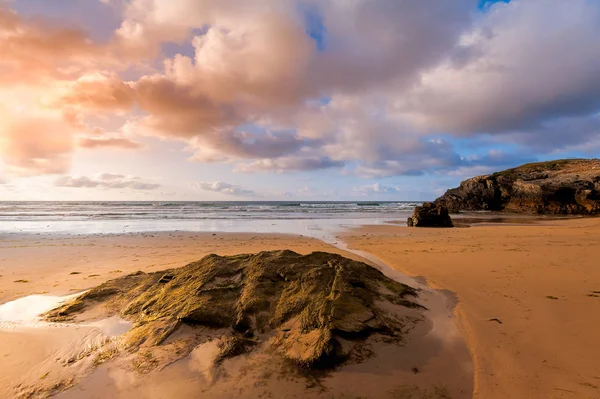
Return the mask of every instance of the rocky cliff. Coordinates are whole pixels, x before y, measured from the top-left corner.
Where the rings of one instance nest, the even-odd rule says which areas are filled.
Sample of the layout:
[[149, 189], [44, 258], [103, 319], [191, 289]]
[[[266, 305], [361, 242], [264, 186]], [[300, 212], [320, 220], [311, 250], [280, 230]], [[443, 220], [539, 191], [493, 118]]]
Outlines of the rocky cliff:
[[522, 212], [544, 214], [600, 215], [600, 159], [568, 159], [554, 161], [526, 164], [519, 167], [487, 175], [475, 177], [462, 182], [458, 188], [450, 189], [442, 196], [436, 200], [437, 204], [445, 205], [452, 214], [464, 210], [476, 211], [480, 210]]

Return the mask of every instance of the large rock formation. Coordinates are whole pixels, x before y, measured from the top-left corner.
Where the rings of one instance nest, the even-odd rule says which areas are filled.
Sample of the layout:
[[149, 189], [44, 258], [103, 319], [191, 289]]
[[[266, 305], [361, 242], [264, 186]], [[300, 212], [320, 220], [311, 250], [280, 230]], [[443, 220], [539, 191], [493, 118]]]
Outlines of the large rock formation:
[[303, 256], [290, 251], [274, 251], [225, 257], [210, 255], [185, 267], [147, 274], [140, 272], [112, 280], [86, 292], [74, 300], [45, 314], [46, 320], [58, 322], [74, 320], [76, 316], [99, 305], [106, 307], [109, 311], [133, 322], [133, 328], [125, 335], [125, 345], [133, 352], [142, 346], [149, 347], [160, 345], [183, 325], [202, 326], [222, 333], [218, 360], [244, 353], [259, 344], [269, 344], [284, 357], [301, 366], [326, 365], [336, 364], [352, 355], [353, 350], [361, 350], [361, 343], [373, 335], [390, 342], [400, 341], [402, 337], [421, 317], [421, 306], [407, 299], [418, 295], [414, 289], [391, 279], [372, 267], [334, 254], [318, 253]]
[[416, 207], [412, 216], [408, 218], [407, 223], [408, 227], [454, 227], [447, 208], [443, 205], [429, 202], [425, 202], [420, 206]]
[[460, 187], [449, 190], [442, 196], [436, 200], [436, 204], [445, 205], [452, 214], [463, 210], [477, 211], [481, 210], [523, 212], [544, 214], [600, 215], [600, 159], [570, 159], [528, 164], [488, 175], [475, 177], [462, 182]]

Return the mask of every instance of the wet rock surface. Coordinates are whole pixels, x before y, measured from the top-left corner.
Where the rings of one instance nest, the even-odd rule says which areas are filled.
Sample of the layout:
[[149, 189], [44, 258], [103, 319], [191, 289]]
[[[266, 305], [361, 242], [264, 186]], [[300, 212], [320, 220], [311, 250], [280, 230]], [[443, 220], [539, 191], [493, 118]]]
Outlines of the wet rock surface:
[[[300, 255], [291, 251], [274, 251], [225, 257], [211, 255], [181, 268], [152, 273], [139, 272], [109, 281], [86, 292], [72, 301], [45, 314], [47, 321], [61, 322], [74, 320], [81, 313], [100, 305], [106, 308], [106, 314], [116, 314], [133, 322], [133, 327], [123, 338], [129, 351], [161, 345], [183, 325], [198, 326], [227, 332], [220, 345], [219, 361], [251, 351], [255, 345], [268, 343], [279, 354], [301, 367], [330, 367], [341, 363], [361, 350], [361, 344], [368, 338], [376, 337], [386, 342], [401, 343], [403, 334], [421, 320], [422, 307], [411, 300], [418, 294], [413, 288], [390, 279], [369, 265], [333, 254], [316, 252], [309, 255]], [[350, 340], [354, 345], [345, 345]]]
[[446, 206], [451, 213], [456, 213], [462, 210], [471, 211], [479, 211], [483, 210], [496, 211], [524, 212], [537, 214], [600, 215], [600, 159], [569, 159], [528, 164], [488, 175], [476, 177], [463, 181], [459, 187], [449, 190], [434, 202]]

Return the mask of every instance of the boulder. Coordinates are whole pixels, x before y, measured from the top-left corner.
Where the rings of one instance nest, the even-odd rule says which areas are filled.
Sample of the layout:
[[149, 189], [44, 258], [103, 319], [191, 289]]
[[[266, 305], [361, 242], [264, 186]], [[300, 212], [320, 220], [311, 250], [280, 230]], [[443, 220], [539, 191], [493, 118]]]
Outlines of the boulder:
[[408, 227], [454, 227], [452, 220], [446, 207], [442, 205], [429, 202], [425, 202], [420, 206], [416, 207], [414, 211], [413, 216], [408, 218], [407, 223]]
[[449, 190], [434, 202], [440, 205], [446, 206], [451, 213], [462, 211], [505, 211], [522, 213], [580, 215], [600, 215], [600, 159], [568, 159], [561, 160], [528, 164], [500, 172], [468, 179], [462, 182], [459, 187]]
[[52, 322], [75, 321], [78, 314], [97, 307], [110, 311], [106, 316], [117, 314], [133, 323], [133, 328], [123, 336], [122, 345], [133, 354], [142, 347], [149, 350], [162, 344], [184, 325], [203, 327], [196, 339], [206, 339], [204, 331], [216, 331], [221, 337], [217, 362], [242, 354], [262, 345], [267, 345], [286, 359], [304, 368], [332, 366], [342, 363], [353, 353], [341, 353], [342, 343], [351, 340], [357, 353], [367, 350], [370, 344], [367, 339], [372, 336], [375, 342], [384, 341], [403, 345], [402, 336], [421, 318], [422, 306], [410, 300], [418, 295], [415, 289], [386, 277], [383, 273], [364, 263], [345, 258], [339, 255], [319, 252], [303, 255], [288, 251], [273, 251], [232, 256], [211, 255], [181, 268], [151, 273], [137, 273], [105, 282], [44, 315], [46, 320]]

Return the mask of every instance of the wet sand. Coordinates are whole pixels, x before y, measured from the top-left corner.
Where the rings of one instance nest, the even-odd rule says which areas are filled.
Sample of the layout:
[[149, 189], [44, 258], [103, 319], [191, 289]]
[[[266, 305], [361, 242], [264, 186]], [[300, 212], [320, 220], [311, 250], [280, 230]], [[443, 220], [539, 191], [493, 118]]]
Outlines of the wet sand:
[[[27, 392], [33, 385], [41, 388], [30, 397], [43, 397], [48, 392], [62, 392], [57, 398], [119, 398], [135, 397], [148, 398], [187, 397], [227, 398], [234, 397], [329, 397], [333, 398], [430, 396], [434, 398], [470, 398], [472, 386], [472, 368], [470, 356], [460, 334], [451, 321], [452, 331], [445, 335], [447, 326], [437, 322], [425, 323], [409, 335], [403, 348], [379, 342], [372, 343], [374, 353], [361, 364], [352, 364], [318, 378], [306, 376], [277, 361], [273, 354], [257, 351], [249, 356], [226, 361], [218, 372], [220, 378], [209, 382], [197, 377], [207, 370], [200, 370], [188, 358], [142, 374], [131, 368], [132, 358], [118, 359], [93, 368], [94, 356], [81, 355], [81, 348], [90, 347], [95, 351], [103, 345], [118, 344], [96, 327], [80, 325], [73, 327], [0, 329], [0, 356], [5, 360], [0, 366], [0, 397], [12, 397], [17, 392]], [[308, 237], [256, 234], [194, 233], [143, 233], [112, 236], [2, 235], [0, 244], [0, 304], [32, 294], [67, 295], [82, 291], [109, 279], [140, 270], [150, 272], [184, 265], [211, 253], [226, 255], [278, 249], [290, 249], [298, 252], [329, 251], [360, 260], [359, 256]], [[444, 296], [439, 309], [430, 311], [440, 320], [451, 320], [453, 300]], [[85, 359], [76, 363], [75, 377], [67, 372], [71, 367], [68, 359], [75, 357]], [[423, 293], [424, 301], [428, 296], [439, 298], [436, 292]], [[22, 384], [16, 392], [13, 387]]]
[[344, 239], [351, 248], [365, 251], [380, 258], [392, 267], [414, 276], [423, 276], [430, 285], [450, 290], [456, 294], [459, 302], [456, 309], [462, 333], [466, 338], [473, 357], [475, 370], [475, 398], [485, 399], [526, 398], [600, 398], [600, 346], [598, 340], [600, 329], [600, 219], [547, 220], [539, 224], [515, 225], [489, 225], [452, 229], [411, 229], [399, 226], [377, 226], [360, 228], [344, 235]]

